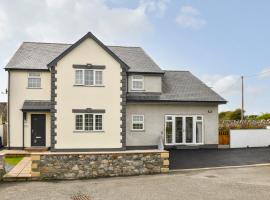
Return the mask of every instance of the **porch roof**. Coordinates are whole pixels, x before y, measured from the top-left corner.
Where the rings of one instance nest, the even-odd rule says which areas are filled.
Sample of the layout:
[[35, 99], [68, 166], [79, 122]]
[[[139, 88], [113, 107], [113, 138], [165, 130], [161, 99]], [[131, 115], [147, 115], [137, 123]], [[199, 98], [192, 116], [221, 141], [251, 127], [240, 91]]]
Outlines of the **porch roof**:
[[47, 100], [25, 100], [24, 102], [21, 110], [24, 112], [35, 111], [33, 112], [44, 111], [42, 112], [46, 111], [46, 112], [50, 111], [51, 107], [51, 101]]

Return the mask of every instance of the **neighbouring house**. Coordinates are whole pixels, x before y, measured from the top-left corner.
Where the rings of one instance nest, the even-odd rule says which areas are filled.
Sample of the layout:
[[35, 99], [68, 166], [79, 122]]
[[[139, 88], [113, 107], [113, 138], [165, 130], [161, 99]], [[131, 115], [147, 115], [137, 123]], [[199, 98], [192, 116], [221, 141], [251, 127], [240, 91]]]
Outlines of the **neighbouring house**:
[[5, 124], [7, 121], [7, 103], [5, 102], [0, 102], [0, 125]]
[[53, 151], [75, 151], [149, 149], [157, 148], [164, 136], [165, 148], [176, 147], [198, 147], [215, 148], [218, 144], [218, 105], [226, 103], [226, 101], [188, 71], [173, 71], [163, 70], [139, 47], [113, 46], [106, 46], [90, 32], [73, 44], [30, 42], [23, 42], [4, 69], [8, 71], [8, 102], [9, 123], [8, 130], [8, 147], [13, 148], [46, 147]]

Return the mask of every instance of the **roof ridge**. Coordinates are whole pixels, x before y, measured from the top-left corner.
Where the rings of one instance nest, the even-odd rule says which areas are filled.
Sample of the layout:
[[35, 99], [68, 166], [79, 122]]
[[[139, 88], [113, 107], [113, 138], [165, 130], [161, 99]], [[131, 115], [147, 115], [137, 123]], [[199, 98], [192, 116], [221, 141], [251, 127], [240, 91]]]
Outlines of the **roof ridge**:
[[117, 47], [130, 48], [141, 48], [143, 47], [137, 46], [128, 46], [114, 45], [105, 45], [108, 47]]
[[[44, 42], [30, 41], [23, 41], [23, 43], [29, 43], [44, 44], [52, 44], [67, 45], [73, 45], [70, 43], [54, 42]], [[105, 45], [108, 47], [115, 47], [130, 48], [141, 48], [143, 47], [137, 46], [129, 46], [115, 45]]]
[[65, 43], [51, 42], [41, 42], [29, 41], [25, 41], [22, 43], [30, 43], [43, 44], [53, 44], [66, 45], [73, 45], [69, 43]]
[[173, 72], [189, 72], [191, 71], [185, 70], [164, 70], [162, 71]]

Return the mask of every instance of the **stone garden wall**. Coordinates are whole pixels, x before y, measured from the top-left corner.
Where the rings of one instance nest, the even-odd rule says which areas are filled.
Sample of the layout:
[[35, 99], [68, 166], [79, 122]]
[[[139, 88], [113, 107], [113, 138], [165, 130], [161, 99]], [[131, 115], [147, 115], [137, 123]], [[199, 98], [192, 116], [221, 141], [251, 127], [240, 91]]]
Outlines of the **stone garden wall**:
[[5, 158], [3, 154], [0, 154], [0, 181], [1, 181], [5, 173], [4, 161], [4, 157]]
[[101, 177], [126, 176], [148, 174], [165, 173], [169, 171], [169, 153], [166, 151], [160, 151], [155, 150], [151, 151], [126, 151], [122, 152], [78, 153], [35, 153], [31, 155], [32, 159], [32, 177], [37, 177], [42, 180], [69, 179], [81, 179]]

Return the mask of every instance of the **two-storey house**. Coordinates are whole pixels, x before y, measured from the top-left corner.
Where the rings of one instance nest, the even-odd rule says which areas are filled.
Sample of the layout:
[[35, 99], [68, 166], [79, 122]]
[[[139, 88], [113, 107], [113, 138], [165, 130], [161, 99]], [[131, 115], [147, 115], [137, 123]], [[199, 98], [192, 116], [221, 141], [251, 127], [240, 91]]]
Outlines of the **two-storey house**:
[[171, 71], [163, 70], [139, 47], [106, 46], [90, 32], [73, 44], [25, 42], [18, 49], [5, 68], [8, 72], [8, 147], [13, 149], [46, 147], [53, 151], [75, 151], [108, 150], [143, 149], [157, 148], [163, 139], [166, 148], [175, 147], [217, 147], [218, 141], [218, 105], [227, 102], [188, 71]]

